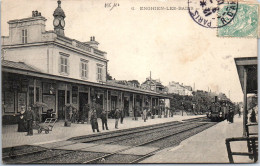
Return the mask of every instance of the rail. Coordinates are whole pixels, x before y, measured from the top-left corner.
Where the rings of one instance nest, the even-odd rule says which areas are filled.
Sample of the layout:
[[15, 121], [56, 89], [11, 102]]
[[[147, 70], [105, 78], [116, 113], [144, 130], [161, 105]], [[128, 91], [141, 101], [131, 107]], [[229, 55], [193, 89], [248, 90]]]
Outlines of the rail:
[[[83, 162], [83, 164], [90, 164], [97, 163], [97, 162], [102, 160], [103, 159], [104, 159], [113, 155], [119, 154], [120, 152], [128, 150], [132, 148], [146, 145], [156, 141], [162, 140], [162, 139], [166, 138], [189, 131], [194, 129], [205, 125], [206, 124], [199, 124], [201, 125], [192, 126], [187, 129], [183, 130], [168, 134], [158, 138], [153, 139], [143, 143], [141, 143], [137, 145], [128, 147], [117, 151], [109, 154], [107, 154], [103, 156], [99, 157]], [[147, 157], [152, 155], [160, 150], [163, 150], [160, 148], [144, 156], [142, 156], [139, 158], [131, 162], [131, 163], [135, 163]]]
[[[180, 134], [184, 132], [192, 131], [196, 128], [198, 128], [203, 126], [206, 124], [201, 124], [193, 125], [189, 124], [192, 122], [184, 123], [179, 123], [175, 122], [168, 122], [158, 126], [152, 125], [151, 125], [144, 127], [139, 127], [139, 132], [142, 131], [150, 131], [148, 130], [163, 128], [173, 126], [179, 127], [181, 128], [185, 126], [188, 127], [183, 130], [177, 130], [168, 134], [155, 138], [149, 140], [134, 146], [143, 146], [150, 143], [169, 137]], [[138, 133], [137, 131], [131, 130], [120, 131], [118, 131], [116, 135], [111, 135], [110, 137], [108, 133], [113, 134], [109, 132], [107, 133], [102, 133], [106, 135], [106, 137], [101, 139], [100, 138], [96, 138], [90, 142], [94, 141], [105, 140], [106, 144], [110, 144], [119, 141], [116, 139], [110, 139], [113, 138], [125, 135], [127, 135], [131, 137], [130, 133]], [[37, 159], [37, 157], [30, 160], [22, 161], [17, 160], [20, 164], [24, 164], [35, 163], [43, 161], [47, 159], [58, 157], [59, 155], [72, 154], [75, 152], [73, 151], [65, 151], [67, 152], [62, 152], [62, 154], [55, 154], [51, 156], [47, 157], [41, 157]], [[127, 147], [126, 149], [124, 148], [119, 151], [101, 156], [102, 157], [93, 158], [89, 160], [85, 160], [84, 164], [85, 163], [99, 163], [102, 158], [106, 158], [110, 156], [115, 155], [122, 151], [127, 150]], [[30, 154], [42, 153], [47, 151], [50, 149], [49, 148], [45, 149], [45, 148], [40, 150], [21, 154], [16, 154], [16, 157], [21, 156], [26, 156]], [[85, 143], [84, 137], [85, 138], [91, 139], [90, 138], [89, 136], [82, 136], [77, 139], [75, 138], [71, 139], [77, 142], [72, 142], [68, 144], [75, 144], [79, 141], [81, 143], [83, 139]], [[130, 163], [135, 163], [141, 160], [154, 154], [157, 150], [152, 152], [133, 161]], [[61, 147], [65, 145], [57, 145], [50, 148], [52, 149], [60, 149], [56, 147]], [[129, 139], [129, 137], [122, 137], [122, 138], [118, 140], [122, 141], [126, 139]], [[7, 159], [8, 157], [7, 156], [3, 157], [3, 158]], [[80, 148], [76, 150], [80, 151], [82, 149]], [[128, 147], [133, 149], [133, 146]], [[194, 119], [195, 122], [198, 119]], [[83, 150], [86, 147], [82, 147]], [[100, 136], [102, 137], [103, 136], [99, 135], [96, 137]], [[210, 125], [211, 126], [206, 126], [208, 127], [212, 126]]]

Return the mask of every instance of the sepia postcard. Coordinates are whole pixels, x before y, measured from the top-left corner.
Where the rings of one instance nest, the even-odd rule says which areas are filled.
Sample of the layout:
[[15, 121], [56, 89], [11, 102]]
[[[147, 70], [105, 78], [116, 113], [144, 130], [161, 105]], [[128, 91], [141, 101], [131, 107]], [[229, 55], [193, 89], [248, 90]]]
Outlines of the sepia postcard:
[[259, 24], [259, 3], [255, 0], [97, 0], [1, 0], [1, 66], [2, 164], [149, 164], [236, 163], [258, 163], [258, 84], [257, 79]]

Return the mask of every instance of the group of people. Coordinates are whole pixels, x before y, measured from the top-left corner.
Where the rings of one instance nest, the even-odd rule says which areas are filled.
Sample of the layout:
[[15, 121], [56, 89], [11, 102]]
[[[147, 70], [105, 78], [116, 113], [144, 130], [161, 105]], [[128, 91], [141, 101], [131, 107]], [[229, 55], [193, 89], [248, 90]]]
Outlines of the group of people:
[[234, 122], [234, 113], [233, 109], [229, 109], [227, 113], [227, 122], [232, 123]]
[[71, 108], [69, 113], [71, 122], [74, 123], [79, 123], [79, 113], [77, 109], [75, 108]]
[[[100, 132], [99, 130], [98, 123], [97, 118], [98, 120], [96, 109], [94, 108], [93, 107], [90, 115], [90, 119], [92, 130], [93, 132], [98, 131], [96, 132]], [[124, 110], [120, 110], [117, 107], [114, 113], [115, 125], [115, 129], [118, 129], [119, 119], [120, 121], [120, 123], [123, 124], [123, 119], [124, 121], [125, 114]], [[107, 113], [103, 110], [100, 115], [100, 116], [102, 123], [102, 129], [105, 130], [110, 130], [108, 129], [107, 120]], [[147, 113], [148, 115], [149, 111], [148, 109], [144, 109], [142, 115], [145, 123], [148, 118]]]
[[25, 106], [22, 106], [21, 109], [18, 120], [18, 132], [27, 132], [27, 135], [25, 136], [32, 136], [33, 134], [33, 123], [35, 123], [35, 117], [36, 119], [35, 115], [30, 106], [29, 106], [27, 110]]
[[[94, 109], [93, 107], [90, 115], [90, 119], [92, 130], [93, 132], [97, 131], [98, 133], [99, 131], [100, 133], [97, 119], [97, 117], [98, 119], [97, 114], [95, 107]], [[121, 112], [117, 107], [114, 114], [115, 122], [115, 129], [118, 129], [118, 124], [120, 118], [120, 123], [123, 124], [124, 117], [124, 113], [123, 109]], [[102, 122], [102, 129], [104, 130], [106, 130], [104, 129], [109, 130], [108, 128], [107, 121], [107, 113], [103, 110], [101, 113], [100, 117]]]

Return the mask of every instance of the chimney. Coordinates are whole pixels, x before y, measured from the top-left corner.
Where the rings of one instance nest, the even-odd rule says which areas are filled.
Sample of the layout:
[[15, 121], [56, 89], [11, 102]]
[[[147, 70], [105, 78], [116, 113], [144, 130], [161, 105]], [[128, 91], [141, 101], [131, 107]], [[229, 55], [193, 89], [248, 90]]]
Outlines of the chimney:
[[90, 39], [90, 41], [86, 42], [83, 43], [87, 44], [96, 49], [98, 49], [98, 46], [100, 44], [96, 41], [95, 40], [95, 36], [91, 36]]

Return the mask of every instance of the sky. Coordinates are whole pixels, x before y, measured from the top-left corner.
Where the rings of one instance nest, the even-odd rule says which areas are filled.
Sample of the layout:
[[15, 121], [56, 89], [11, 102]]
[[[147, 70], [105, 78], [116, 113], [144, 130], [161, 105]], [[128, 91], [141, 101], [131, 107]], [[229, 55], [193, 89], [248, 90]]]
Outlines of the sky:
[[[257, 39], [249, 38], [235, 38], [217, 37], [217, 29], [206, 28], [199, 25], [193, 21], [185, 7], [187, 7], [187, 0], [146, 0], [142, 1], [132, 0], [123, 0], [119, 1], [115, 0], [108, 1], [100, 0], [62, 0], [61, 6], [66, 15], [65, 36], [84, 42], [89, 41], [91, 36], [95, 36], [96, 41], [100, 42], [99, 49], [107, 52], [108, 64], [108, 72], [115, 78], [119, 80], [131, 80], [135, 79], [142, 83], [152, 72], [152, 78], [159, 79], [164, 85], [168, 85], [170, 81], [176, 81], [194, 87], [195, 84], [195, 90], [210, 90], [218, 93], [222, 92], [229, 96], [229, 90], [231, 100], [235, 102], [243, 101], [243, 96], [242, 91], [234, 61], [234, 57], [246, 57], [257, 56]], [[8, 36], [9, 31], [7, 22], [8, 20], [25, 18], [30, 17], [33, 10], [38, 10], [47, 19], [46, 24], [46, 30], [53, 30], [53, 13], [57, 6], [57, 0], [3, 0], [1, 6], [2, 15], [1, 22], [1, 36]], [[183, 10], [140, 10], [140, 7], [159, 7], [175, 7]], [[116, 6], [113, 9], [104, 7], [106, 2]]]

